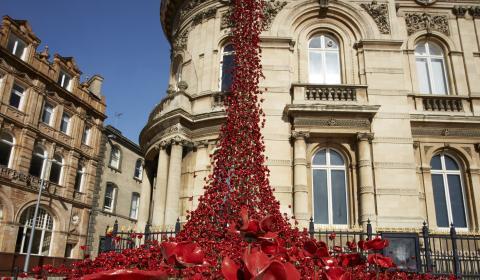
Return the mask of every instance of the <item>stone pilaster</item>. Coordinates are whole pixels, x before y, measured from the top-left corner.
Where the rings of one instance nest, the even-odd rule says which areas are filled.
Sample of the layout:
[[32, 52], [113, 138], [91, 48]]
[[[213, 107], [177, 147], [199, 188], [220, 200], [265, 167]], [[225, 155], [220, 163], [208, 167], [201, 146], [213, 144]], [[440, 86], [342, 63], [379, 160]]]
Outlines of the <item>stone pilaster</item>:
[[369, 218], [374, 225], [375, 223], [375, 204], [374, 189], [372, 165], [371, 154], [371, 149], [370, 144], [373, 139], [373, 133], [357, 133], [358, 147], [358, 159], [359, 187], [359, 193], [360, 223], [365, 226]]
[[208, 151], [208, 141], [199, 141], [194, 144], [197, 150], [196, 155], [194, 179], [193, 196], [193, 200], [192, 211], [198, 206], [198, 200], [201, 195], [203, 195], [205, 182], [204, 179], [208, 174], [208, 166], [210, 161]]
[[309, 138], [309, 133], [303, 132], [297, 132], [295, 131], [291, 133], [294, 140], [294, 189], [293, 188], [294, 196], [294, 215], [300, 224], [300, 227], [307, 226], [308, 220], [309, 219], [308, 212], [308, 199], [307, 176], [306, 142], [306, 138]]
[[169, 173], [167, 181], [167, 187], [165, 208], [165, 212], [164, 225], [168, 227], [169, 226], [174, 226], [177, 220], [180, 216], [180, 199], [181, 177], [181, 170], [183, 147], [181, 139], [171, 139], [171, 150], [169, 168]]
[[166, 150], [167, 146], [166, 143], [163, 142], [159, 144], [159, 153], [158, 160], [157, 173], [155, 185], [155, 190], [152, 217], [152, 225], [161, 227], [164, 225], [165, 211], [166, 199], [168, 178], [169, 162], [169, 157]]

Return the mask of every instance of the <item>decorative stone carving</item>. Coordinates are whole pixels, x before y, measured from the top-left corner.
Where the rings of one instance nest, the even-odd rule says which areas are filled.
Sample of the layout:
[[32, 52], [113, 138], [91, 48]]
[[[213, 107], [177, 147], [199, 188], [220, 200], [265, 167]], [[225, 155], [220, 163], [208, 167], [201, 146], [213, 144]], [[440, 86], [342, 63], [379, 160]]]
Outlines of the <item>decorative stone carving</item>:
[[[266, 0], [263, 10], [264, 20], [262, 24], [262, 30], [266, 31], [270, 29], [272, 23], [276, 16], [288, 3], [284, 1], [270, 0]], [[231, 22], [231, 11], [230, 9], [221, 15], [221, 30], [233, 27], [233, 22]]]
[[366, 128], [370, 127], [370, 121], [367, 119], [317, 119], [297, 118], [293, 121], [295, 125], [306, 126], [322, 126], [343, 127], [362, 128]]
[[188, 87], [188, 86], [187, 82], [183, 81], [180, 81], [177, 86], [178, 86], [179, 91], [184, 92], [185, 92]]
[[465, 17], [466, 12], [468, 11], [468, 7], [464, 6], [459, 6], [455, 5], [452, 9], [453, 14], [457, 16], [458, 17]]
[[292, 131], [292, 138], [295, 139], [301, 138], [305, 139], [310, 137], [310, 133], [309, 132], [299, 131]]
[[216, 7], [213, 7], [198, 13], [195, 15], [192, 21], [192, 26], [195, 26], [202, 23], [205, 20], [207, 20], [215, 17], [216, 15], [217, 10]]
[[362, 2], [361, 7], [365, 9], [368, 13], [374, 20], [376, 24], [379, 29], [380, 33], [385, 34], [390, 34], [390, 25], [388, 17], [388, 4], [384, 3], [380, 4], [377, 3], [377, 1], [371, 1], [373, 2], [369, 4], [363, 3]]
[[184, 1], [186, 2], [180, 10], [180, 18], [183, 18], [189, 13], [198, 5], [206, 1], [207, 0], [192, 0], [188, 1]]
[[438, 0], [416, 0], [417, 3], [421, 5], [428, 6], [433, 4]]
[[371, 142], [374, 138], [374, 133], [367, 133], [361, 132], [363, 133], [357, 133], [357, 139], [360, 141], [367, 141]]
[[476, 18], [480, 18], [480, 6], [473, 6], [469, 8], [469, 12], [472, 17]]
[[405, 13], [405, 21], [406, 21], [408, 36], [418, 31], [423, 30], [427, 30], [430, 34], [431, 30], [433, 30], [449, 35], [448, 19], [446, 15], [432, 15], [425, 13]]
[[188, 38], [189, 29], [188, 28], [177, 34], [176, 34], [173, 36], [174, 40], [172, 44], [172, 49], [175, 51], [182, 51], [186, 49]]
[[320, 9], [319, 12], [319, 16], [321, 17], [325, 17], [328, 11], [329, 1], [330, 0], [319, 0]]

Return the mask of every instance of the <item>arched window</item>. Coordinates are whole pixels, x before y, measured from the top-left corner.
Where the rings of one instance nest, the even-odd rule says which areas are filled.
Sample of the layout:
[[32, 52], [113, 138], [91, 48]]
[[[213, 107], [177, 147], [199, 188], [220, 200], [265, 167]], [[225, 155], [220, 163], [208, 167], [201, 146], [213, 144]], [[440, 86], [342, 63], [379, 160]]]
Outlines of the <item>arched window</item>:
[[33, 151], [30, 167], [29, 172], [32, 175], [43, 179], [44, 173], [44, 169], [46, 168], [46, 164], [47, 154], [44, 149], [38, 146], [36, 146]]
[[427, 94], [448, 94], [448, 89], [445, 65], [444, 53], [441, 47], [434, 43], [429, 41], [424, 41], [417, 44], [415, 51], [417, 74], [419, 85], [420, 93]]
[[60, 184], [63, 171], [63, 158], [59, 155], [55, 155], [51, 163], [49, 181], [56, 184]]
[[111, 212], [113, 212], [114, 211], [117, 189], [115, 185], [111, 183], [107, 183], [107, 184], [104, 197], [104, 211]]
[[20, 220], [20, 226], [17, 237], [16, 252], [27, 253], [30, 236], [33, 226], [35, 229], [35, 233], [32, 245], [32, 254], [37, 255], [48, 256], [50, 251], [50, 247], [52, 240], [53, 220], [51, 215], [44, 209], [40, 207], [37, 214], [37, 218], [34, 225], [33, 219], [35, 208], [35, 206], [29, 206], [22, 214]]
[[109, 165], [114, 168], [116, 169], [120, 169], [121, 156], [121, 152], [118, 146], [112, 146], [110, 157], [110, 161]]
[[11, 161], [13, 152], [14, 142], [14, 138], [9, 134], [5, 132], [1, 132], [3, 133], [0, 133], [0, 165], [1, 165], [9, 167], [11, 166]]
[[220, 90], [224, 92], [229, 91], [231, 90], [231, 86], [233, 81], [233, 79], [234, 57], [235, 53], [233, 44], [228, 44], [223, 47], [222, 52], [221, 69], [220, 86]]
[[341, 84], [340, 70], [339, 45], [335, 39], [327, 35], [317, 35], [310, 39], [308, 48], [309, 56], [309, 83], [328, 84]]
[[346, 171], [346, 166], [343, 157], [336, 151], [330, 148], [326, 148], [319, 151], [315, 154], [312, 161], [313, 183], [313, 198], [314, 212], [313, 210], [314, 223], [326, 225], [347, 225], [348, 219], [347, 194]]
[[143, 174], [143, 164], [141, 159], [137, 159], [135, 166], [134, 174], [134, 178], [139, 179], [137, 180], [142, 180]]
[[452, 224], [458, 228], [467, 228], [466, 210], [465, 210], [463, 181], [461, 168], [455, 159], [444, 153], [433, 156], [431, 163], [432, 184], [434, 199], [437, 227], [447, 228]]
[[74, 190], [77, 192], [81, 192], [83, 191], [84, 179], [85, 171], [85, 167], [80, 163], [79, 162], [77, 169], [75, 180]]

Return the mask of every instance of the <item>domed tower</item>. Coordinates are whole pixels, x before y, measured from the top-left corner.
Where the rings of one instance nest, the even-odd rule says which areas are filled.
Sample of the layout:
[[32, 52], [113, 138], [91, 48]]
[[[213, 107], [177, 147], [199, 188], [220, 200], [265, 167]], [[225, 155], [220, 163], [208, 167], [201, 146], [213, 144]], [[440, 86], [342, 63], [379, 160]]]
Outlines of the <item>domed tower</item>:
[[[478, 228], [479, 220], [472, 215], [479, 203], [474, 198], [479, 188], [470, 188], [471, 182], [479, 182], [478, 175], [462, 173], [470, 166], [480, 164], [473, 144], [480, 134], [460, 132], [468, 122], [476, 122], [477, 103], [473, 102], [472, 92], [480, 92], [480, 86], [471, 79], [479, 71], [478, 40], [474, 32], [458, 33], [456, 26], [470, 30], [478, 19], [478, 7], [469, 10], [460, 2], [407, 0], [364, 1], [336, 0], [265, 0], [265, 21], [261, 41], [263, 70], [265, 78], [260, 84], [265, 100], [262, 106], [266, 114], [266, 126], [263, 130], [266, 144], [267, 164], [271, 171], [270, 181], [283, 212], [295, 217], [302, 226], [307, 225], [311, 217], [315, 226], [350, 229], [365, 226], [369, 219], [377, 227], [419, 228], [425, 219], [431, 227], [442, 228], [451, 221], [464, 228]], [[163, 31], [171, 44], [171, 61], [169, 87], [163, 100], [154, 107], [140, 136], [140, 144], [145, 153], [146, 168], [150, 181], [142, 192], [143, 205], [151, 205], [141, 210], [140, 224], [149, 222], [154, 226], [168, 227], [186, 220], [187, 211], [195, 208], [203, 191], [204, 179], [211, 170], [210, 155], [215, 149], [219, 128], [225, 118], [223, 102], [229, 92], [235, 48], [230, 42], [229, 1], [189, 0], [162, 0], [160, 14]], [[445, 162], [447, 157], [457, 164], [455, 172], [461, 179], [440, 186], [436, 174], [445, 175], [445, 164], [435, 171], [429, 171], [430, 160]], [[464, 145], [469, 151], [459, 148], [454, 145]], [[438, 137], [447, 137], [441, 144]]]

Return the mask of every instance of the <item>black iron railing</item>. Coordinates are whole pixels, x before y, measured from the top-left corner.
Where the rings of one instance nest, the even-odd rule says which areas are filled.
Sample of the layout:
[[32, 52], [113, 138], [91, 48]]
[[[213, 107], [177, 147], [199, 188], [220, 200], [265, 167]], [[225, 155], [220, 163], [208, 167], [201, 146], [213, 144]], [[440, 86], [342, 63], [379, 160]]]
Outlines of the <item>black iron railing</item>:
[[[311, 218], [308, 231], [311, 237], [324, 242], [334, 252], [347, 252], [351, 250], [346, 242], [357, 242], [363, 240], [369, 240], [377, 236], [390, 240], [390, 246], [385, 249], [383, 253], [388, 256], [392, 257], [400, 269], [420, 273], [429, 273], [435, 275], [454, 275], [463, 279], [480, 279], [480, 235], [471, 233], [457, 233], [456, 228], [452, 225], [449, 233], [431, 233], [426, 222], [418, 232], [398, 232], [380, 231], [374, 232], [369, 220], [366, 226], [366, 230], [315, 230], [315, 226]], [[103, 243], [100, 247], [100, 252], [111, 251], [121, 251], [125, 249], [137, 247], [149, 241], [156, 241], [161, 242], [175, 236], [181, 229], [178, 218], [174, 230], [169, 231], [150, 231], [150, 224], [146, 226], [144, 232], [119, 231], [117, 221], [111, 230], [107, 230]]]

